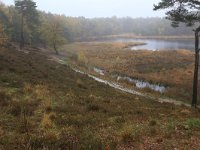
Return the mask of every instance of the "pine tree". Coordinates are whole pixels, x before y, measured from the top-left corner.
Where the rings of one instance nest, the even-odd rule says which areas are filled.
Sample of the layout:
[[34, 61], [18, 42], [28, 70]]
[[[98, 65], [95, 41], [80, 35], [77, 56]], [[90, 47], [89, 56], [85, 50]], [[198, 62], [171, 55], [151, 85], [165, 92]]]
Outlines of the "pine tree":
[[194, 72], [193, 87], [193, 91], [192, 106], [195, 107], [197, 106], [197, 102], [198, 86], [198, 76], [199, 56], [199, 42], [200, 22], [200, 1], [198, 0], [162, 0], [162, 1], [157, 4], [159, 5], [154, 5], [154, 10], [165, 9], [167, 9], [166, 15], [167, 17], [166, 18], [172, 21], [172, 26], [174, 27], [178, 27], [179, 25], [179, 23], [184, 23], [188, 26], [192, 26], [193, 28], [194, 33], [195, 37], [195, 63]]
[[36, 8], [36, 3], [31, 0], [15, 0], [15, 8], [21, 15], [21, 35], [20, 48], [23, 49], [24, 47], [25, 42], [24, 41], [24, 26], [25, 20], [28, 25], [30, 22], [33, 23], [38, 20], [37, 19], [38, 14]]

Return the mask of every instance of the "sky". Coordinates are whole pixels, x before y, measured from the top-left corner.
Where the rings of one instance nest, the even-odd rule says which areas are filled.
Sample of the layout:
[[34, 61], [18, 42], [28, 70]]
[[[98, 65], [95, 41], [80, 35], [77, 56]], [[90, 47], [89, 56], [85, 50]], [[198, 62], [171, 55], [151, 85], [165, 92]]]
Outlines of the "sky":
[[[104, 17], [110, 17], [114, 16], [121, 17], [131, 17], [135, 18], [140, 17], [164, 17], [164, 11], [153, 11], [153, 4], [157, 4], [157, 3], [162, 0], [34, 0], [37, 4], [39, 10], [42, 10], [48, 12], [59, 14], [63, 14], [67, 16], [71, 16], [75, 17], [82, 16], [87, 18]], [[4, 3], [8, 5], [14, 5], [14, 0], [0, 0]]]

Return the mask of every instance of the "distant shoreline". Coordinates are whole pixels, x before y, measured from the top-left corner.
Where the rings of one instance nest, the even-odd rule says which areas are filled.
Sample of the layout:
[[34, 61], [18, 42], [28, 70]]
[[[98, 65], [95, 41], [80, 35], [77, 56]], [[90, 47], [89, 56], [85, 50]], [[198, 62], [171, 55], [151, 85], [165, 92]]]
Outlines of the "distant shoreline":
[[190, 40], [194, 39], [194, 36], [191, 35], [191, 36], [184, 35], [180, 36], [144, 36], [128, 34], [123, 34], [119, 35], [112, 35], [97, 37], [89, 37], [86, 39], [77, 39], [77, 41], [92, 41], [105, 40], [116, 39], [120, 38], [129, 39], [154, 39], [169, 40], [174, 40], [172, 39], [181, 40], [186, 40], [190, 39]]
[[193, 39], [194, 38], [191, 34], [191, 36], [182, 35], [184, 36], [145, 36], [131, 35], [125, 34], [123, 35], [114, 35], [106, 36], [104, 37], [113, 38], [129, 38], [144, 39]]

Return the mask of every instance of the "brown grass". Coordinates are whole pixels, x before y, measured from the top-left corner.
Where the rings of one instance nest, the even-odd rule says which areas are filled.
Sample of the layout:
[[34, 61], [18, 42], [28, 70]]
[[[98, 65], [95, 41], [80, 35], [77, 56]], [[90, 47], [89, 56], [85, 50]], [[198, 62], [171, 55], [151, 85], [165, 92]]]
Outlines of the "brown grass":
[[[189, 102], [191, 100], [192, 94], [193, 71], [194, 61], [194, 53], [190, 51], [186, 50], [162, 51], [149, 51], [145, 50], [135, 51], [131, 51], [125, 48], [122, 43], [112, 43], [90, 42], [88, 43], [78, 43], [67, 45], [65, 48], [70, 55], [67, 55], [71, 58], [69, 60], [73, 65], [77, 65], [77, 61], [72, 58], [71, 56], [79, 54], [81, 52], [87, 60], [87, 65], [85, 65], [86, 68], [94, 66], [97, 67], [102, 68], [109, 72], [110, 74], [115, 73], [121, 74], [136, 78], [142, 80], [148, 81], [152, 83], [158, 83], [167, 86], [167, 91], [164, 96], [166, 96]], [[200, 93], [199, 96], [200, 99]]]

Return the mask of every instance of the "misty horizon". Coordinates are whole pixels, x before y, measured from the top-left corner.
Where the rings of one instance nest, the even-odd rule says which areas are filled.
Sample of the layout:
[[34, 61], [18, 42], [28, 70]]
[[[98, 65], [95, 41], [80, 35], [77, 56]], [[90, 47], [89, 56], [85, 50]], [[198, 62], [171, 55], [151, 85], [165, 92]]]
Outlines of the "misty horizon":
[[[139, 1], [125, 0], [123, 1], [121, 0], [116, 3], [114, 0], [105, 1], [97, 0], [80, 0], [81, 2], [76, 1], [72, 1], [68, 2], [61, 0], [59, 3], [55, 1], [39, 0], [34, 0], [37, 4], [37, 8], [41, 11], [43, 11], [55, 14], [68, 16], [75, 17], [96, 18], [108, 18], [113, 17], [122, 18], [126, 17], [137, 18], [160, 17], [162, 18], [166, 15], [164, 15], [164, 11], [161, 11], [157, 12], [153, 11], [153, 4], [156, 4], [160, 1], [156, 0], [144, 1], [145, 0]], [[4, 4], [9, 5], [14, 5], [14, 0], [1, 0]]]

